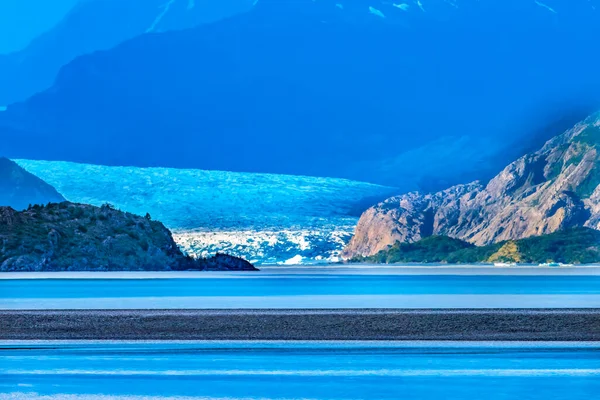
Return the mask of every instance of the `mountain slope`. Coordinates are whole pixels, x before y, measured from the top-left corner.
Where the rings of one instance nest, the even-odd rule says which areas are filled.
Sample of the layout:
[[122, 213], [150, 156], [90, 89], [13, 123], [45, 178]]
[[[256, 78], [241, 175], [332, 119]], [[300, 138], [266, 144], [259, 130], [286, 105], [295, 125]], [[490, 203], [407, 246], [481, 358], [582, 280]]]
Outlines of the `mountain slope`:
[[[0, 55], [0, 106], [7, 105], [23, 100], [51, 86], [60, 68], [78, 56], [101, 50], [107, 50], [127, 40], [139, 35], [193, 27], [199, 24], [209, 22], [247, 10], [251, 7], [252, 0], [191, 1], [187, 0], [81, 0], [75, 6], [55, 27], [39, 36], [24, 49], [7, 55]], [[39, 14], [39, 10], [31, 10], [29, 14]]]
[[177, 241], [188, 252], [201, 256], [222, 252], [245, 257], [250, 260], [265, 263], [281, 262], [297, 256], [309, 260], [336, 257], [349, 239], [360, 214], [370, 205], [395, 193], [394, 189], [366, 183], [339, 179], [311, 177], [160, 168], [111, 167], [63, 162], [18, 160], [19, 165], [55, 185], [71, 201], [96, 205], [111, 203], [120, 209], [142, 215], [147, 212], [173, 230]]
[[397, 242], [414, 242], [431, 235], [443, 235], [464, 240], [479, 245], [485, 245], [511, 239], [518, 239], [551, 233], [573, 227], [588, 227], [600, 230], [600, 114], [595, 114], [566, 132], [547, 142], [542, 149], [519, 159], [508, 166], [485, 186], [477, 182], [453, 187], [444, 191], [425, 195], [413, 193], [391, 198], [369, 209], [362, 215], [353, 238], [344, 253], [347, 258], [372, 255]]
[[169, 231], [159, 222], [116, 210], [109, 206], [98, 207], [65, 202], [50, 204], [46, 206], [35, 206], [19, 213], [10, 207], [0, 207], [0, 271], [111, 270], [141, 270], [220, 269], [255, 270], [250, 264], [235, 258], [221, 255], [207, 260], [195, 260], [185, 256], [173, 240]]
[[546, 263], [588, 264], [600, 262], [600, 231], [587, 228], [574, 228], [549, 234], [512, 241], [501, 242], [485, 246], [478, 247], [464, 241], [443, 236], [432, 236], [424, 238], [414, 243], [402, 243], [398, 242], [388, 249], [383, 250], [372, 256], [355, 258], [354, 262], [397, 263], [423, 262], [436, 263], [483, 263], [502, 262], [527, 263], [531, 264]]
[[79, 0], [54, 0], [50, 2], [47, 0], [4, 0], [0, 2], [0, 54], [5, 54], [20, 50], [28, 45], [31, 40], [45, 32], [56, 24]]
[[[600, 17], [587, 0], [553, 2], [557, 14], [530, 1], [485, 2], [472, 0], [456, 2], [457, 8], [444, 1], [421, 2], [425, 12], [414, 2], [408, 12], [385, 2], [342, 2], [302, 0], [292, 2], [260, 1], [251, 11], [193, 29], [139, 36], [110, 50], [81, 57], [62, 69], [52, 88], [0, 114], [0, 133], [7, 137], [6, 154], [14, 158], [64, 160], [109, 165], [157, 166], [340, 177], [398, 186], [403, 190], [414, 190], [425, 184], [436, 189], [489, 175], [524, 153], [538, 127], [534, 121], [554, 112], [554, 102], [574, 102], [577, 116], [599, 100], [600, 78], [596, 56], [589, 52], [600, 32]], [[590, 56], [578, 63], [583, 53]]]
[[20, 210], [24, 209], [33, 204], [46, 204], [50, 202], [60, 202], [65, 200], [63, 196], [59, 193], [51, 186], [42, 180], [28, 172], [12, 161], [5, 158], [0, 158], [0, 206], [9, 206], [15, 209]]

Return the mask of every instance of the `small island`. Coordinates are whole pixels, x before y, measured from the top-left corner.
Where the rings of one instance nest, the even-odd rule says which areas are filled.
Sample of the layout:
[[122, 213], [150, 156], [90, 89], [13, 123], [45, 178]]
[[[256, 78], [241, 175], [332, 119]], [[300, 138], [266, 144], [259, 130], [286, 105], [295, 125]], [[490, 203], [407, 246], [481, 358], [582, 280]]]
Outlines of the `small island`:
[[101, 207], [66, 202], [29, 206], [25, 211], [17, 211], [10, 207], [0, 207], [0, 271], [167, 271], [171, 270], [252, 271], [257, 270], [253, 265], [243, 259], [222, 254], [218, 254], [210, 258], [194, 258], [183, 253], [173, 239], [171, 232], [160, 222], [152, 220], [149, 214], [143, 217], [118, 210], [108, 204]]

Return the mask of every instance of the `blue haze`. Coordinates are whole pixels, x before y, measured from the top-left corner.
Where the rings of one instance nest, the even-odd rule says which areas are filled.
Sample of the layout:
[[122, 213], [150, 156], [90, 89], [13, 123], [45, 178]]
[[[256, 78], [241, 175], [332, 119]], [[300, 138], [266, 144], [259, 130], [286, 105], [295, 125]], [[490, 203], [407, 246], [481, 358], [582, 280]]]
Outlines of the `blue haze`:
[[0, 55], [14, 52], [20, 50], [30, 43], [32, 40], [54, 27], [79, 0], [2, 0], [0, 3]]
[[518, 156], [598, 107], [600, 96], [599, 56], [595, 50], [600, 32], [600, 20], [595, 1], [589, 0], [422, 1], [422, 8], [412, 1], [407, 11], [382, 1], [335, 2], [326, 0], [262, 1], [247, 13], [186, 30], [141, 35], [110, 50], [80, 57], [62, 69], [52, 88], [0, 114], [0, 133], [5, 139], [3, 152], [10, 157], [78, 161], [98, 164], [177, 167], [341, 177], [398, 186], [405, 191], [416, 188], [431, 190], [474, 179], [485, 179]]

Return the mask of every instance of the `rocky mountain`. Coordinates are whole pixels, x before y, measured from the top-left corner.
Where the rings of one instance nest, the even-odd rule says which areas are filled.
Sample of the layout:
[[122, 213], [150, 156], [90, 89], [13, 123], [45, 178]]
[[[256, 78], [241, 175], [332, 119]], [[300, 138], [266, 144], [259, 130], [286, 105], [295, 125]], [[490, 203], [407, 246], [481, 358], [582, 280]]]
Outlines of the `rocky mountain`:
[[240, 259], [233, 257], [221, 255], [208, 259], [194, 259], [184, 255], [173, 240], [170, 231], [159, 222], [151, 220], [150, 216], [142, 217], [119, 211], [108, 205], [100, 207], [64, 202], [50, 204], [46, 206], [33, 206], [20, 213], [9, 207], [0, 207], [0, 271], [51, 271], [102, 270], [181, 270], [185, 269], [204, 270], [255, 270], [252, 265]]
[[[101, 50], [107, 50], [138, 35], [190, 28], [200, 24], [217, 20], [249, 9], [252, 5], [252, 0], [107, 0], [80, 0], [60, 22], [42, 34], [21, 50], [0, 56], [0, 106], [8, 105], [23, 100], [51, 86], [60, 68], [79, 56]], [[28, 25], [44, 11], [41, 7], [35, 8], [35, 4], [30, 4], [30, 11], [21, 10], [20, 17], [26, 19]], [[47, 0], [42, 7], [56, 9], [63, 4], [50, 4]]]
[[485, 185], [478, 182], [455, 186], [443, 191], [431, 194], [411, 193], [391, 198], [367, 210], [361, 217], [354, 236], [344, 252], [346, 257], [365, 256], [373, 255], [397, 242], [414, 242], [432, 235], [442, 235], [467, 241], [477, 245], [486, 245], [512, 239], [518, 239], [547, 234], [574, 227], [600, 228], [600, 113], [591, 116], [571, 129], [547, 142], [540, 150], [522, 157], [512, 163]]
[[4, 158], [0, 158], [0, 206], [9, 206], [15, 209], [20, 210], [24, 209], [33, 204], [46, 204], [50, 202], [61, 202], [65, 200], [63, 196], [53, 187], [41, 179], [30, 173], [9, 159]]
[[[531, 147], [541, 131], [541, 143], [567, 128], [561, 124], [548, 131], [537, 123], [567, 103], [577, 120], [568, 119], [571, 126], [600, 102], [600, 78], [596, 56], [589, 53], [600, 33], [600, 15], [589, 0], [556, 0], [460, 1], [424, 0], [416, 2], [300, 0], [290, 1], [259, 1], [250, 11], [190, 29], [141, 35], [108, 50], [82, 56], [62, 68], [51, 88], [0, 113], [0, 130], [7, 155], [14, 158], [61, 160], [107, 165], [153, 166], [338, 177], [395, 186], [407, 191], [425, 187], [435, 190], [482, 177], [487, 178]], [[126, 12], [110, 13], [112, 26], [130, 25]], [[189, 2], [159, 0], [171, 12]], [[582, 54], [590, 54], [587, 62], [574, 63]], [[107, 19], [94, 17], [103, 28]], [[147, 13], [156, 19], [156, 7]], [[146, 21], [143, 29], [149, 29], [152, 22]]]
[[297, 263], [335, 261], [351, 236], [361, 213], [371, 205], [395, 193], [395, 189], [362, 182], [331, 178], [163, 168], [113, 167], [65, 162], [17, 160], [20, 166], [54, 185], [71, 201], [99, 206], [108, 202], [122, 210], [141, 215], [149, 212], [173, 231], [175, 240], [186, 252], [198, 256], [205, 256], [219, 252], [236, 255], [260, 264], [283, 262], [292, 259]]

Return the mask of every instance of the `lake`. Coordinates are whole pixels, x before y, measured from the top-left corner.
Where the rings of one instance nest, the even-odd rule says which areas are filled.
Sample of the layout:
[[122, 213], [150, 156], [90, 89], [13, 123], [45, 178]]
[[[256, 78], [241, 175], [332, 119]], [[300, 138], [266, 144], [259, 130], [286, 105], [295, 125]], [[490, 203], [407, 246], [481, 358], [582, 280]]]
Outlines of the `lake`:
[[528, 343], [382, 342], [168, 342], [0, 342], [0, 400], [85, 400], [226, 399], [434, 399], [461, 400], [472, 399], [501, 400], [516, 399], [570, 400], [595, 398], [600, 392], [600, 343]]
[[600, 269], [596, 267], [564, 268], [542, 268], [444, 267], [302, 268], [280, 268], [276, 267], [253, 273], [187, 273], [167, 272], [147, 273], [141, 272], [121, 273], [85, 272], [0, 274], [0, 309], [78, 309], [213, 308], [536, 308], [547, 307], [570, 308], [600, 308]]

